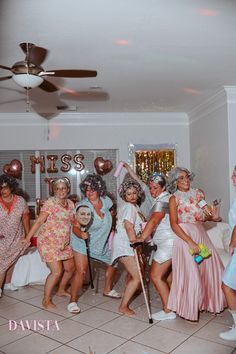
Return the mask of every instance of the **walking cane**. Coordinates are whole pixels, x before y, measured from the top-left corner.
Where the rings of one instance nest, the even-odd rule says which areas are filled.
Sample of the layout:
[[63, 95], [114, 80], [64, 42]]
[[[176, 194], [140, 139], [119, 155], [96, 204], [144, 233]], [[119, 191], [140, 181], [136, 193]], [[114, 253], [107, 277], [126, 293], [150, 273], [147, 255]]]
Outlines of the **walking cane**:
[[90, 285], [93, 290], [94, 288], [93, 279], [91, 266], [90, 255], [89, 245], [89, 241], [87, 238], [85, 241], [86, 245], [86, 249], [88, 262], [89, 273], [90, 279]]
[[[77, 219], [81, 227], [81, 231], [86, 232], [87, 232], [92, 223], [92, 213], [90, 209], [87, 205], [81, 205], [76, 209], [76, 213]], [[94, 288], [92, 272], [90, 256], [89, 243], [89, 239], [85, 239], [86, 249], [87, 256], [88, 262], [89, 273], [90, 279], [90, 285], [93, 290]]]
[[140, 266], [139, 257], [137, 251], [137, 247], [143, 244], [142, 242], [136, 242], [138, 243], [131, 244], [129, 245], [133, 248], [136, 261], [138, 269], [141, 285], [145, 301], [146, 306], [149, 319], [149, 323], [153, 323], [153, 319], [152, 318], [148, 301], [146, 293], [143, 279], [142, 274], [141, 268]]

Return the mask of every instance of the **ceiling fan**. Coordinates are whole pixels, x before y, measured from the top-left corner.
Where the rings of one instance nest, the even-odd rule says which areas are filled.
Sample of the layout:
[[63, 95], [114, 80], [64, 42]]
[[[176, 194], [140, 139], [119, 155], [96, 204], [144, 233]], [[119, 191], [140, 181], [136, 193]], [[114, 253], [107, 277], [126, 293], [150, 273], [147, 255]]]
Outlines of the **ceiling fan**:
[[47, 77], [83, 78], [88, 77], [97, 77], [97, 71], [91, 70], [80, 70], [76, 69], [58, 70], [54, 70], [45, 71], [41, 65], [47, 56], [48, 50], [44, 48], [36, 46], [32, 43], [26, 43], [24, 42], [19, 44], [25, 55], [25, 60], [17, 62], [11, 67], [0, 65], [0, 69], [11, 71], [11, 75], [2, 77], [0, 77], [0, 81], [8, 80], [12, 78], [16, 83], [27, 90], [32, 88], [37, 87], [47, 92], [54, 92], [58, 90], [56, 86], [49, 81], [44, 78]]

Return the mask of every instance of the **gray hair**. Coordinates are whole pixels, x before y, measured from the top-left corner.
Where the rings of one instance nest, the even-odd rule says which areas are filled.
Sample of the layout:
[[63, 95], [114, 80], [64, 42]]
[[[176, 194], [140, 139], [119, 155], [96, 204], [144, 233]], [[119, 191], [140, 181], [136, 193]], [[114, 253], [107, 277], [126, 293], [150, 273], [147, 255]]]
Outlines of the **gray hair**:
[[53, 183], [53, 190], [55, 191], [56, 188], [59, 183], [64, 183], [68, 189], [69, 191], [70, 189], [70, 181], [67, 177], [63, 177], [61, 178], [57, 178]]
[[168, 174], [168, 182], [167, 189], [172, 195], [177, 189], [177, 181], [180, 176], [181, 172], [185, 172], [188, 176], [190, 180], [191, 181], [192, 181], [195, 175], [190, 171], [186, 168], [182, 167], [175, 167], [171, 169]]

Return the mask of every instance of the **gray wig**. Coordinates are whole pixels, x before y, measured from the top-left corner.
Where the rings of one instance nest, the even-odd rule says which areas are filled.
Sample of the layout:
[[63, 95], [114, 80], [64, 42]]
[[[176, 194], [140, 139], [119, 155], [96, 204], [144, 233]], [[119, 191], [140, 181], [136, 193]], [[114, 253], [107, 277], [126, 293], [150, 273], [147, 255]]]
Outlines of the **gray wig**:
[[172, 195], [177, 189], [177, 181], [180, 176], [181, 172], [186, 172], [186, 173], [189, 177], [190, 181], [192, 181], [195, 175], [190, 171], [186, 168], [182, 167], [173, 167], [168, 174], [168, 182], [167, 189]]

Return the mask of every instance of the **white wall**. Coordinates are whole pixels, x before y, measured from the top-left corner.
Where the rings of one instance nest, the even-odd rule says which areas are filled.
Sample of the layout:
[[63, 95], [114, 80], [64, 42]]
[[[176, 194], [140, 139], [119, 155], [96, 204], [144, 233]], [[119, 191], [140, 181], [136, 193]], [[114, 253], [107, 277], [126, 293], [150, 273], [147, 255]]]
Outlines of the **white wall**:
[[[229, 176], [231, 176], [235, 165], [236, 165], [236, 88], [234, 87], [228, 87], [230, 86], [226, 87], [225, 88], [227, 94], [228, 116], [228, 133], [229, 153]], [[230, 202], [232, 203], [235, 197], [235, 188], [234, 188], [232, 183], [230, 183]]]
[[32, 113], [24, 114], [0, 114], [0, 150], [55, 149], [99, 149], [114, 148], [119, 150], [119, 158], [128, 161], [128, 146], [130, 143], [137, 144], [176, 144], [177, 148], [177, 163], [189, 167], [190, 163], [188, 118], [186, 114], [182, 113], [159, 113], [139, 112], [137, 113], [109, 113], [89, 114], [65, 113], [48, 121]]
[[211, 201], [218, 198], [222, 199], [221, 214], [224, 220], [227, 220], [228, 211], [230, 203], [229, 162], [228, 126], [226, 92], [222, 90], [209, 100], [190, 113], [190, 149], [191, 169], [196, 175], [194, 182], [195, 185], [205, 190], [207, 200]]

